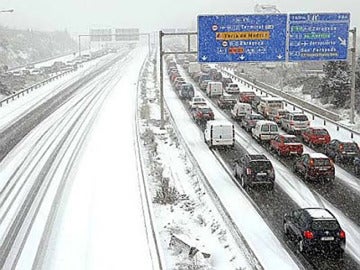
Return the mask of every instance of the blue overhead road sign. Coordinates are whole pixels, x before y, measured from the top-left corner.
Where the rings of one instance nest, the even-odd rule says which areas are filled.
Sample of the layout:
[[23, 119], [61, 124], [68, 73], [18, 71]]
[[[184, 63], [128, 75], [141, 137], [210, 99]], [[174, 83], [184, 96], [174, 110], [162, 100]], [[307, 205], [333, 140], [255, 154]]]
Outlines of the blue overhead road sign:
[[286, 34], [287, 14], [262, 14], [260, 15], [232, 15], [206, 16], [202, 15], [198, 16], [198, 62], [254, 62], [265, 61], [278, 62], [285, 61], [286, 45]]
[[347, 60], [348, 44], [348, 38], [350, 18], [350, 13], [312, 13], [310, 14], [289, 14], [289, 21], [290, 33], [289, 42], [289, 61], [305, 61], [314, 60], [318, 61], [339, 60]]

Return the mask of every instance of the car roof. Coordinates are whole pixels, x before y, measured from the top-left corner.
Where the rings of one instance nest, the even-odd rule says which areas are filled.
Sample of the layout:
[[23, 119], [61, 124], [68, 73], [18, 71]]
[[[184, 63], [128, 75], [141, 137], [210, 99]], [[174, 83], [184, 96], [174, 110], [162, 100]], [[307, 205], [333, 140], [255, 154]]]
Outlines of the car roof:
[[296, 138], [296, 136], [295, 135], [285, 134], [279, 134], [279, 136], [281, 136], [285, 138]]
[[323, 158], [328, 159], [328, 158], [325, 154], [321, 153], [314, 152], [316, 153], [308, 153], [311, 159], [312, 158], [316, 158], [314, 159], [319, 158]]
[[311, 217], [315, 219], [336, 219], [332, 213], [328, 210], [324, 208], [304, 208], [304, 209], [310, 216]]
[[265, 160], [269, 161], [267, 157], [265, 155], [261, 154], [248, 154], [248, 155], [252, 161], [257, 160]]
[[261, 120], [257, 122], [258, 125], [267, 124], [272, 124], [277, 126], [278, 125], [274, 122], [269, 120]]

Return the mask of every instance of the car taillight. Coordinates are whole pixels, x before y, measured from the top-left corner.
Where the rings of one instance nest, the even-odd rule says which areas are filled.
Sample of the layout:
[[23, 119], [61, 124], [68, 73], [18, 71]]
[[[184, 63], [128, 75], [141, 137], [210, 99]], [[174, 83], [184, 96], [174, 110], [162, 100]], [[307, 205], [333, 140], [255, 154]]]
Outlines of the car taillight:
[[342, 153], [344, 149], [344, 145], [342, 144], [339, 145], [339, 149]]
[[251, 175], [252, 171], [251, 168], [247, 168], [246, 171], [247, 175]]
[[314, 166], [314, 160], [312, 159], [310, 159], [309, 166], [312, 167]]
[[346, 235], [344, 231], [342, 230], [339, 232], [339, 236], [341, 239], [345, 239], [346, 237]]
[[313, 232], [309, 231], [304, 231], [304, 233], [303, 233], [305, 238], [308, 239], [313, 239], [314, 237], [314, 236]]

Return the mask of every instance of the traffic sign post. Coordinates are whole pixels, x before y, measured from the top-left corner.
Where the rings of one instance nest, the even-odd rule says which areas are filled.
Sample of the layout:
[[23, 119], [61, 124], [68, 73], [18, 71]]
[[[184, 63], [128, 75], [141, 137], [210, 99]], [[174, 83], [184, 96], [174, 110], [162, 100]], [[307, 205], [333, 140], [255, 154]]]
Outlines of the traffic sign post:
[[287, 14], [267, 14], [265, 15], [240, 15], [198, 16], [198, 62], [258, 62], [262, 61], [281, 62], [285, 61], [286, 47], [286, 36]]
[[289, 14], [289, 61], [325, 61], [346, 60], [347, 58], [348, 46], [348, 38], [350, 18], [350, 13], [313, 13], [309, 14]]

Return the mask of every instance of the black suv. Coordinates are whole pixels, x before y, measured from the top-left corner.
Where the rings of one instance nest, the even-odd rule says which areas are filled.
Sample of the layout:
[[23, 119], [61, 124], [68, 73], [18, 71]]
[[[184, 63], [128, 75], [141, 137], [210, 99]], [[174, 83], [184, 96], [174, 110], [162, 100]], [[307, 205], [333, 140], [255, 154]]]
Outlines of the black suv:
[[325, 253], [326, 255], [331, 252], [336, 252], [341, 258], [344, 252], [346, 241], [346, 236], [334, 215], [328, 210], [324, 208], [304, 208], [295, 210], [290, 213], [284, 215], [283, 226], [285, 236], [296, 243], [298, 251], [302, 253], [319, 252]]
[[248, 186], [252, 187], [259, 186], [264, 186], [271, 190], [274, 188], [275, 174], [274, 169], [271, 162], [267, 158], [265, 155], [254, 155], [248, 154], [238, 160], [235, 160], [234, 173], [235, 177], [240, 180], [241, 185], [245, 190]]
[[325, 154], [332, 159], [335, 163], [341, 162], [348, 163], [352, 163], [355, 157], [360, 155], [360, 151], [359, 147], [356, 142], [346, 141], [341, 141], [337, 139], [333, 139], [326, 145], [325, 150]]

